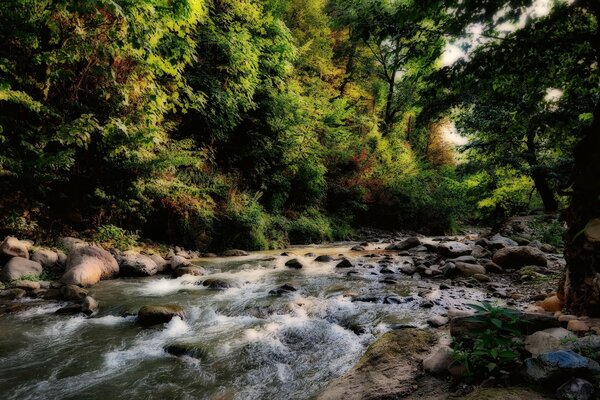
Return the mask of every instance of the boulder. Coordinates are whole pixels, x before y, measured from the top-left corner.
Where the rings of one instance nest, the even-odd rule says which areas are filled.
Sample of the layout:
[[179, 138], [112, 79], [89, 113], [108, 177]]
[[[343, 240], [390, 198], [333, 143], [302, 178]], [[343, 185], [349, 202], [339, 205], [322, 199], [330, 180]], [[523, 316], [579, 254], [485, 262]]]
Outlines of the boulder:
[[487, 240], [487, 247], [491, 249], [500, 249], [505, 247], [509, 247], [518, 246], [517, 242], [509, 238], [503, 236], [499, 234], [495, 234]]
[[351, 251], [365, 251], [365, 248], [364, 247], [359, 245], [356, 245], [351, 248]]
[[492, 261], [504, 268], [520, 268], [524, 266], [533, 265], [541, 266], [545, 267], [547, 264], [547, 260], [545, 254], [541, 250], [534, 247], [526, 246], [521, 246], [519, 247], [505, 247], [495, 252], [493, 256]]
[[33, 281], [29, 280], [18, 280], [20, 281], [15, 281], [13, 282], [13, 286], [17, 288], [29, 291], [35, 290], [39, 290], [41, 287], [40, 283], [38, 282]]
[[59, 258], [57, 253], [49, 249], [40, 249], [33, 252], [31, 256], [31, 260], [40, 263], [44, 268], [48, 268], [52, 267], [58, 263]]
[[90, 296], [86, 296], [83, 300], [81, 307], [82, 312], [87, 315], [91, 315], [97, 312], [99, 308], [98, 302], [92, 297]]
[[472, 248], [463, 243], [454, 241], [449, 241], [438, 244], [437, 250], [439, 254], [446, 258], [453, 258], [471, 254]]
[[414, 237], [409, 237], [406, 239], [398, 243], [394, 243], [389, 245], [384, 249], [386, 250], [392, 250], [399, 251], [408, 250], [412, 248], [420, 246], [422, 244], [421, 240], [417, 237], [413, 236]]
[[12, 288], [14, 289], [9, 289], [0, 291], [0, 298], [7, 298], [12, 300], [21, 298], [25, 296], [26, 295], [26, 291], [22, 289], [18, 288]]
[[486, 269], [482, 266], [478, 264], [471, 264], [463, 262], [456, 262], [455, 264], [457, 269], [462, 275], [467, 276], [473, 276], [479, 274], [485, 275], [486, 271]]
[[142, 307], [139, 311], [137, 317], [137, 322], [141, 325], [146, 327], [169, 322], [172, 318], [176, 317], [185, 318], [185, 314], [183, 309], [181, 306], [174, 304], [167, 304], [163, 305], [147, 305]]
[[353, 265], [347, 258], [343, 258], [340, 262], [336, 264], [336, 268], [352, 268], [353, 266]]
[[554, 312], [561, 311], [563, 305], [559, 298], [555, 295], [548, 297], [539, 303], [540, 307], [542, 307], [545, 311], [550, 312]]
[[452, 357], [453, 351], [450, 347], [446, 346], [442, 346], [435, 352], [428, 357], [423, 360], [423, 369], [428, 373], [435, 376], [441, 376], [448, 375], [448, 369], [454, 360]]
[[291, 268], [295, 269], [299, 269], [303, 268], [303, 264], [297, 259], [296, 258], [288, 260], [285, 264], [285, 266]]
[[233, 287], [234, 285], [230, 282], [220, 279], [213, 278], [209, 278], [201, 282], [202, 286], [206, 287], [210, 289], [219, 290], [224, 290]]
[[503, 273], [504, 271], [502, 267], [491, 261], [489, 261], [484, 264], [484, 267], [487, 273]]
[[1, 258], [5, 260], [14, 257], [19, 257], [27, 259], [29, 258], [28, 244], [27, 243], [16, 238], [8, 235], [0, 245], [0, 254]]
[[66, 285], [60, 288], [60, 294], [62, 299], [72, 301], [81, 300], [88, 296], [88, 292], [87, 290], [75, 285]]
[[187, 259], [183, 257], [175, 255], [174, 255], [169, 258], [168, 265], [173, 271], [177, 270], [178, 268], [183, 267], [190, 266], [191, 262]]
[[80, 239], [72, 237], [61, 237], [63, 238], [59, 238], [59, 243], [69, 252], [78, 247], [86, 246], [89, 244], [88, 243]]
[[249, 253], [243, 250], [237, 249], [229, 249], [231, 250], [227, 250], [222, 253], [222, 256], [226, 257], [241, 256], [247, 256], [250, 254]]
[[600, 373], [600, 365], [595, 361], [571, 351], [560, 350], [553, 352], [541, 354], [535, 357], [526, 359], [524, 363], [525, 369], [525, 375], [532, 383], [541, 384], [554, 382], [555, 383], [563, 381], [568, 378], [575, 377], [593, 379], [596, 375]]
[[0, 271], [0, 280], [7, 282], [15, 280], [19, 280], [26, 276], [31, 276], [36, 277], [41, 274], [43, 269], [40, 263], [21, 257], [13, 257], [8, 262]]
[[91, 286], [103, 279], [110, 278], [119, 273], [119, 267], [115, 258], [107, 251], [99, 247], [98, 246], [78, 246], [74, 248], [68, 256], [65, 274], [61, 277], [61, 282], [81, 286]]
[[150, 276], [155, 275], [158, 271], [158, 266], [150, 257], [142, 254], [130, 252], [126, 252], [120, 259], [119, 272], [120, 276], [129, 276], [133, 277], [140, 276]]
[[288, 284], [285, 284], [275, 289], [269, 291], [270, 296], [271, 295], [280, 296], [289, 293], [297, 291], [298, 290], [294, 287]]
[[584, 230], [584, 234], [587, 241], [593, 244], [600, 244], [600, 218], [595, 218], [589, 221]]
[[583, 379], [577, 378], [571, 378], [571, 379], [559, 387], [556, 392], [557, 398], [563, 400], [589, 400], [594, 398], [595, 389], [593, 384]]
[[584, 333], [589, 331], [590, 329], [589, 325], [584, 321], [580, 320], [570, 320], [567, 325], [567, 329], [570, 331], [575, 332], [579, 332]]
[[440, 327], [445, 325], [449, 322], [449, 318], [439, 315], [438, 316], [434, 316], [428, 319], [427, 321], [428, 325], [432, 326], [433, 327]]
[[561, 340], [550, 333], [543, 331], [538, 331], [526, 337], [524, 344], [525, 349], [534, 356], [545, 353], [556, 351], [561, 349]]
[[164, 347], [164, 351], [170, 354], [178, 357], [185, 356], [200, 359], [206, 356], [207, 353], [205, 348], [201, 345], [191, 344], [172, 344]]
[[157, 273], [159, 273], [163, 272], [167, 269], [168, 265], [168, 262], [161, 256], [157, 254], [152, 254], [148, 256], [156, 265], [157, 267]]
[[199, 276], [203, 276], [206, 272], [203, 268], [196, 266], [190, 265], [186, 265], [188, 266], [181, 266], [177, 268], [173, 271], [173, 276], [178, 277], [185, 276], [183, 275]]
[[320, 255], [316, 257], [314, 261], [319, 262], [330, 262], [334, 260], [334, 259], [332, 256], [328, 255]]

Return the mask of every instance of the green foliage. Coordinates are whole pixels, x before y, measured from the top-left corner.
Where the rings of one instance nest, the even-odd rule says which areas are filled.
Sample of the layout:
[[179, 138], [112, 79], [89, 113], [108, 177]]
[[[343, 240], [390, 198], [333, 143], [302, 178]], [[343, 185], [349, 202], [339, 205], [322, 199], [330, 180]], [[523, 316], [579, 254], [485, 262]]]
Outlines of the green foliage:
[[101, 243], [105, 246], [111, 248], [116, 248], [120, 250], [128, 250], [136, 246], [139, 239], [138, 235], [127, 231], [119, 227], [112, 225], [102, 225], [97, 230], [93, 237], [94, 241]]
[[30, 275], [24, 275], [18, 280], [21, 280], [37, 282], [41, 280], [42, 280], [40, 276]]
[[538, 217], [532, 221], [532, 227], [534, 231], [534, 237], [542, 242], [549, 244], [557, 248], [562, 248], [564, 244], [563, 237], [565, 230], [564, 226], [560, 221], [555, 219], [549, 220], [543, 217]]
[[333, 236], [332, 228], [328, 219], [317, 209], [311, 208], [302, 213], [297, 219], [291, 221], [289, 233], [289, 239], [292, 244], [306, 244], [323, 242], [332, 240]]
[[518, 324], [524, 322], [519, 319], [517, 311], [496, 306], [490, 303], [484, 302], [480, 304], [469, 304], [468, 306], [476, 310], [476, 315], [470, 318], [480, 324], [481, 328], [469, 332], [470, 338], [460, 342], [453, 342], [453, 357], [465, 366], [467, 379], [474, 381], [480, 381], [488, 377], [493, 376], [500, 378], [506, 377], [517, 369], [522, 348], [521, 335]]

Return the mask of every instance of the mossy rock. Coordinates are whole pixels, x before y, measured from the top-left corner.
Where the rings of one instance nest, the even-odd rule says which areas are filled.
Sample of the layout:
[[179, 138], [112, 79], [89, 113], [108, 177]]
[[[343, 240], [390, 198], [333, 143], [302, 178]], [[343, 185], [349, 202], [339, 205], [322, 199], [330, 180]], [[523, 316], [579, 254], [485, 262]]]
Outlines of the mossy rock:
[[483, 388], [477, 389], [468, 395], [456, 399], [471, 400], [546, 400], [550, 398], [532, 390], [533, 389], [518, 387], [509, 387], [507, 388]]

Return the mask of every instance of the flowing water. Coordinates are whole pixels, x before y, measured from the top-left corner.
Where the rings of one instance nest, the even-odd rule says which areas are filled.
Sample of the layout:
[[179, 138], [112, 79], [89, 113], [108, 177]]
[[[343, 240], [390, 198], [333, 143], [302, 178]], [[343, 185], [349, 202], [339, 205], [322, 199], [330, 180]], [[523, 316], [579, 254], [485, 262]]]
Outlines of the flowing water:
[[[58, 315], [54, 312], [64, 304], [41, 303], [23, 312], [0, 317], [0, 399], [308, 399], [328, 383], [351, 368], [377, 336], [398, 324], [407, 323], [423, 326], [427, 317], [445, 311], [442, 305], [460, 301], [461, 294], [449, 298], [435, 289], [431, 295], [444, 301], [430, 309], [420, 308], [419, 289], [429, 286], [396, 271], [407, 258], [397, 257], [387, 266], [396, 273], [381, 275], [381, 265], [365, 253], [348, 253], [349, 245], [341, 244], [335, 247], [309, 247], [292, 249], [305, 266], [298, 270], [283, 266], [290, 257], [256, 253], [246, 257], [201, 259], [196, 262], [207, 270], [210, 277], [228, 282], [233, 286], [224, 290], [210, 289], [198, 284], [206, 278], [186, 276], [175, 279], [163, 276], [104, 281], [90, 289], [90, 294], [100, 302], [100, 312], [92, 317]], [[176, 303], [185, 309], [186, 319], [175, 318], [167, 324], [153, 329], [143, 329], [136, 324], [134, 315], [142, 305]], [[320, 263], [301, 255], [309, 252], [337, 255], [345, 252], [356, 266], [354, 270], [335, 268], [336, 262]], [[173, 343], [199, 349], [200, 357], [175, 357], [163, 349]], [[278, 296], [268, 293], [283, 284], [293, 285], [297, 291]], [[384, 277], [393, 277], [398, 283], [381, 282]]]

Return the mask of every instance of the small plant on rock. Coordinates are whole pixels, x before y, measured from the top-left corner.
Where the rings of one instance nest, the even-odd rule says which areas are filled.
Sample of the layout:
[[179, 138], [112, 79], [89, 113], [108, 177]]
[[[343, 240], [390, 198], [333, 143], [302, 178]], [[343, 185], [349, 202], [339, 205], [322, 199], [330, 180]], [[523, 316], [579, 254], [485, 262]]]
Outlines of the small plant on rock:
[[131, 233], [119, 227], [112, 225], [101, 225], [94, 236], [94, 240], [107, 246], [116, 248], [120, 250], [127, 250], [137, 245], [139, 237], [137, 234]]
[[522, 349], [521, 333], [517, 326], [522, 322], [517, 311], [500, 307], [486, 302], [479, 304], [467, 304], [478, 313], [470, 318], [478, 327], [469, 333], [468, 337], [453, 343], [454, 359], [462, 364], [465, 369], [465, 379], [472, 381], [480, 381], [489, 377], [506, 378], [520, 365], [520, 353]]

